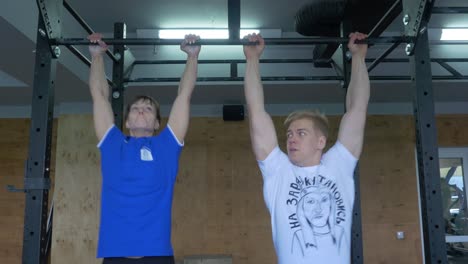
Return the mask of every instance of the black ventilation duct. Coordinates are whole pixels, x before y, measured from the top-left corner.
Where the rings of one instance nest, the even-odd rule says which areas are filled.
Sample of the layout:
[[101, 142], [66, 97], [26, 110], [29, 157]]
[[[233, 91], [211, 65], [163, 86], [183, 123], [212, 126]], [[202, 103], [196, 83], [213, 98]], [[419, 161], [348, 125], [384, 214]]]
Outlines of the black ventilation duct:
[[345, 12], [345, 10], [348, 0], [313, 0], [308, 4], [299, 9], [295, 17], [295, 30], [302, 35], [309, 36], [336, 37], [340, 35], [340, 24], [343, 19]]
[[[340, 25], [345, 19], [351, 21], [351, 30], [369, 34], [373, 29], [372, 37], [378, 37], [395, 19], [402, 12], [402, 5], [400, 0], [311, 0], [310, 2], [299, 9], [295, 16], [295, 31], [304, 36], [329, 37], [340, 37]], [[314, 48], [314, 59], [318, 62], [315, 67], [324, 67], [323, 62], [328, 61], [339, 45], [335, 43], [318, 45]], [[379, 22], [387, 14], [386, 19], [381, 22], [379, 27], [375, 27]], [[327, 62], [326, 66], [331, 66]], [[391, 8], [395, 5], [395, 8]]]

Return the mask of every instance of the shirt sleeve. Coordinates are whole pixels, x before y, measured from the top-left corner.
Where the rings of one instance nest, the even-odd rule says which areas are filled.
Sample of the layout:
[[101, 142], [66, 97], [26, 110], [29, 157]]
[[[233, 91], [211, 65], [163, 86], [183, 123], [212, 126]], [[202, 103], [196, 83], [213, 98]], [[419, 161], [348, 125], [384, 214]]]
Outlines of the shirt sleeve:
[[168, 129], [172, 137], [180, 147], [183, 147], [184, 146], [184, 142], [180, 142], [179, 140], [174, 133], [171, 127], [169, 126], [171, 125], [167, 125], [167, 131]]
[[120, 144], [116, 144], [119, 143], [123, 143], [125, 140], [125, 135], [114, 125], [112, 125], [107, 131], [104, 135], [101, 140], [98, 144], [97, 147], [102, 151], [112, 150], [112, 149], [116, 148], [120, 148]]
[[161, 142], [164, 146], [163, 147], [165, 153], [168, 160], [166, 161], [171, 162], [174, 158], [177, 162], [178, 161], [181, 153], [181, 151], [184, 145], [184, 142], [180, 142], [172, 131], [172, 130], [168, 124], [161, 132], [158, 136], [159, 137], [160, 137]]
[[280, 150], [280, 149], [277, 145], [264, 160], [258, 162], [259, 167], [263, 178], [263, 194], [266, 205], [271, 214], [273, 208], [272, 207], [275, 199], [276, 191], [278, 184], [280, 184], [280, 180], [279, 175], [281, 174], [280, 167], [286, 163], [284, 162], [289, 162], [286, 154]]
[[281, 163], [280, 161], [285, 158], [287, 158], [287, 156], [280, 150], [279, 146], [276, 146], [264, 160], [258, 161], [258, 164], [262, 174], [264, 180], [268, 180], [270, 178], [274, 177], [276, 171]]
[[358, 161], [352, 154], [341, 142], [337, 141], [333, 147], [324, 155], [323, 160], [324, 164], [331, 164], [338, 167], [340, 171], [340, 175], [345, 175], [345, 177], [352, 177]]

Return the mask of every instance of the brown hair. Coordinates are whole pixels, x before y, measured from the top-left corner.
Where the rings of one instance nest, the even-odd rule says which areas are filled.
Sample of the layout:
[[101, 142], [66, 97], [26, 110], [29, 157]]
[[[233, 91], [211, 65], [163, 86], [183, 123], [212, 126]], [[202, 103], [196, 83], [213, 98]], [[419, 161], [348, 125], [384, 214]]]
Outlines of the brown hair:
[[286, 119], [284, 123], [285, 127], [289, 127], [292, 122], [301, 119], [307, 119], [312, 121], [313, 123], [314, 129], [318, 130], [319, 131], [327, 138], [328, 138], [329, 131], [329, 127], [328, 120], [325, 115], [316, 110], [299, 110], [291, 113]]
[[153, 98], [150, 96], [144, 95], [141, 95], [137, 96], [131, 101], [127, 104], [125, 114], [125, 119], [127, 119], [132, 105], [136, 103], [141, 101], [145, 103], [150, 103], [150, 105], [154, 106], [155, 110], [155, 115], [157, 120], [159, 124], [161, 123], [160, 106], [158, 102]]

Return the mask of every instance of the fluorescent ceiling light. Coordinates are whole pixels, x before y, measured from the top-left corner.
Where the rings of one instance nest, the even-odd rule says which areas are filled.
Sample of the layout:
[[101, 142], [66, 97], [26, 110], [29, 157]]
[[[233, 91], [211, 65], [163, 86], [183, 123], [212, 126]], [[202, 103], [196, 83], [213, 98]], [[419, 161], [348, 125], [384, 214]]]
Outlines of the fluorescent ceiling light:
[[162, 39], [184, 39], [185, 35], [192, 34], [198, 35], [202, 39], [227, 39], [229, 38], [229, 34], [228, 30], [222, 29], [161, 29], [163, 30], [159, 30], [159, 38]]
[[[161, 29], [158, 33], [159, 39], [184, 39], [185, 35], [192, 34], [199, 35], [201, 39], [229, 39], [229, 29]], [[259, 29], [240, 29], [240, 38], [242, 38], [246, 35], [253, 33], [259, 33]]]
[[449, 28], [447, 29], [442, 29], [441, 39], [439, 40], [468, 40], [468, 29], [464, 28]]
[[243, 37], [248, 35], [249, 34], [254, 34], [252, 33], [259, 34], [260, 32], [260, 30], [256, 29], [241, 29], [240, 32], [240, 38], [244, 38]]

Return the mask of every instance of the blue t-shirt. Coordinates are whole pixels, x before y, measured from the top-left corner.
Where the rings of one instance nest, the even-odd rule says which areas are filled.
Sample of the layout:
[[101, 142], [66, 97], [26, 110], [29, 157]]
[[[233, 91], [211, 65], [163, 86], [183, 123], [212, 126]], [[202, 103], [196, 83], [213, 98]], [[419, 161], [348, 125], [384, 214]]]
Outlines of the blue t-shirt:
[[97, 257], [154, 256], [173, 256], [171, 241], [171, 211], [174, 185], [178, 169], [178, 161], [183, 144], [178, 141], [168, 125], [158, 136], [139, 138], [125, 136], [117, 127], [112, 126], [105, 135], [98, 146], [101, 152], [102, 187], [101, 202], [101, 217]]

